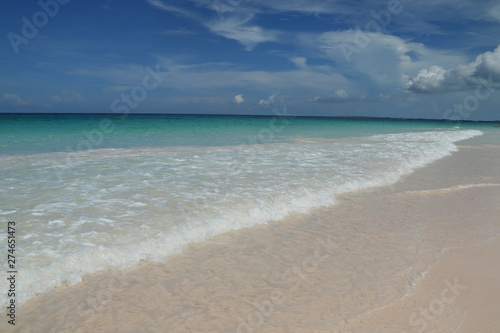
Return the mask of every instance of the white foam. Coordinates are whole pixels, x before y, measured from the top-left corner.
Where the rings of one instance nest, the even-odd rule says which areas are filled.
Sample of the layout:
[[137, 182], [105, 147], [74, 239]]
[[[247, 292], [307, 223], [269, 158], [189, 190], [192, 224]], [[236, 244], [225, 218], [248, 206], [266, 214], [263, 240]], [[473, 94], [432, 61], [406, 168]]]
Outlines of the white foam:
[[473, 188], [488, 187], [496, 187], [500, 186], [500, 184], [492, 183], [479, 183], [475, 184], [469, 184], [461, 185], [454, 187], [446, 188], [442, 188], [430, 190], [410, 191], [401, 192], [400, 195], [414, 194], [419, 195], [440, 194], [448, 192], [452, 192], [469, 189]]
[[[84, 275], [97, 271], [132, 267], [142, 260], [166, 261], [170, 255], [179, 253], [190, 243], [199, 242], [225, 232], [281, 219], [292, 213], [307, 213], [314, 207], [336, 204], [335, 195], [393, 183], [416, 169], [458, 150], [454, 142], [480, 135], [480, 131], [469, 130], [378, 135], [367, 138], [341, 139], [325, 139], [318, 142], [282, 143], [248, 146], [135, 149], [112, 149], [85, 152], [64, 174], [64, 182], [59, 181], [59, 176], [52, 167], [57, 160], [65, 164], [66, 155], [59, 153], [37, 155], [37, 167], [26, 157], [0, 159], [9, 186], [23, 191], [0, 191], [0, 200], [13, 210], [0, 212], [6, 214], [22, 211], [17, 224], [23, 250], [22, 266], [18, 269], [24, 273], [18, 285], [19, 302], [23, 303], [38, 293], [47, 292], [65, 282], [72, 284], [78, 283]], [[21, 179], [16, 177], [20, 171], [26, 176]], [[5, 289], [5, 281], [0, 281], [0, 288]], [[39, 191], [40, 187], [46, 189], [42, 197]]]

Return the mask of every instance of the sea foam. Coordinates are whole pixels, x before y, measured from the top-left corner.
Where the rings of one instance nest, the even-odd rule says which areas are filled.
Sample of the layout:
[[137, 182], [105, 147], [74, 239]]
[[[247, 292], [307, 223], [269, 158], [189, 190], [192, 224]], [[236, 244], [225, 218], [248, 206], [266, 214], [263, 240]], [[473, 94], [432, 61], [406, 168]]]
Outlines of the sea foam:
[[[79, 153], [78, 159], [69, 163], [65, 153], [50, 153], [1, 157], [0, 163], [5, 181], [0, 191], [0, 198], [5, 208], [0, 213], [8, 218], [15, 215], [18, 232], [19, 271], [23, 273], [18, 286], [18, 301], [22, 304], [38, 293], [44, 293], [64, 283], [76, 284], [87, 274], [103, 270], [132, 268], [142, 260], [165, 262], [172, 255], [181, 253], [188, 244], [201, 241], [229, 231], [280, 220], [293, 213], [307, 213], [314, 207], [334, 205], [338, 194], [391, 184], [406, 175], [457, 150], [455, 142], [481, 135], [478, 130], [449, 130], [378, 135], [358, 138], [312, 139], [303, 142], [215, 147], [171, 147], [91, 150]], [[0, 281], [0, 288], [6, 291], [6, 281]], [[4, 294], [1, 304], [7, 302]]]

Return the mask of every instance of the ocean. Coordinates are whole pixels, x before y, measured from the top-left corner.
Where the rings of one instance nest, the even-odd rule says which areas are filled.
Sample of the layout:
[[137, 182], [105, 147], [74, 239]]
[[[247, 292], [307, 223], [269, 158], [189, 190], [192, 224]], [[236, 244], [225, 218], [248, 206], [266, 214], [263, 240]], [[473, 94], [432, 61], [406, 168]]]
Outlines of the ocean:
[[[50, 114], [0, 114], [0, 215], [6, 231], [8, 220], [16, 223], [16, 263], [19, 274], [17, 289], [18, 302], [22, 304], [36, 295], [46, 293], [64, 284], [75, 285], [86, 275], [97, 272], [135, 267], [141, 260], [167, 262], [170, 256], [181, 253], [188, 244], [200, 242], [226, 232], [281, 220], [291, 214], [308, 212], [315, 207], [334, 206], [338, 195], [396, 183], [401, 177], [457, 151], [457, 142], [481, 136], [494, 128], [496, 124], [374, 119], [283, 117], [278, 114], [273, 117], [185, 115], [140, 115]], [[8, 280], [1, 279], [0, 290], [8, 290]], [[0, 235], [0, 244], [7, 244], [7, 232]], [[1, 293], [0, 304], [7, 304], [7, 294]]]

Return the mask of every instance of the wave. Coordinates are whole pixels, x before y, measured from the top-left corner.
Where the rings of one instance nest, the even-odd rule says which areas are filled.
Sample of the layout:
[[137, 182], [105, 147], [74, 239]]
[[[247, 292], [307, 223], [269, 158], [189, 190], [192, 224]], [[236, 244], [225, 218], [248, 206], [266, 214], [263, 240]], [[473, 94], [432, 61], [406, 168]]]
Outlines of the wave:
[[[181, 253], [188, 244], [205, 240], [226, 232], [279, 220], [293, 213], [308, 213], [314, 207], [336, 205], [336, 195], [396, 183], [400, 177], [458, 150], [455, 142], [481, 135], [480, 131], [473, 130], [377, 135], [365, 138], [324, 139], [320, 141], [215, 147], [207, 147], [110, 149], [83, 153], [77, 161], [67, 162], [67, 155], [58, 153], [39, 154], [35, 163], [25, 156], [0, 159], [6, 183], [0, 191], [0, 200], [9, 208], [0, 213], [16, 217], [23, 246], [23, 278], [18, 287], [21, 304], [39, 293], [45, 293], [64, 283], [72, 285], [80, 282], [83, 276], [99, 271], [133, 268], [142, 260], [165, 262], [170, 256]], [[56, 171], [64, 169], [64, 182]], [[0, 288], [6, 289], [6, 281], [1, 281]]]

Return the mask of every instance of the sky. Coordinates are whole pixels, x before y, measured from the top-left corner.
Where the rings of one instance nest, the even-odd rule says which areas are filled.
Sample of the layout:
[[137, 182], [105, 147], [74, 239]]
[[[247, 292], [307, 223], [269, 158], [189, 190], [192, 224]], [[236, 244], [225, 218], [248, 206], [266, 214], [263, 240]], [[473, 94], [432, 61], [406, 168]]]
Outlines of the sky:
[[474, 120], [500, 120], [500, 2], [487, 0], [323, 0], [37, 0], [2, 1], [0, 8], [0, 112], [57, 112], [242, 114], [271, 115], [286, 106], [287, 114], [306, 116], [353, 116]]

